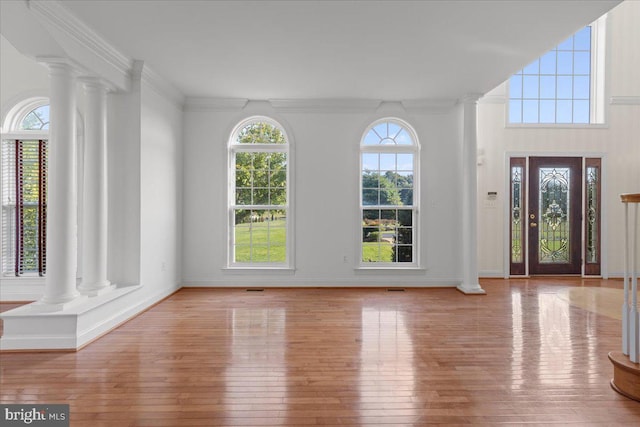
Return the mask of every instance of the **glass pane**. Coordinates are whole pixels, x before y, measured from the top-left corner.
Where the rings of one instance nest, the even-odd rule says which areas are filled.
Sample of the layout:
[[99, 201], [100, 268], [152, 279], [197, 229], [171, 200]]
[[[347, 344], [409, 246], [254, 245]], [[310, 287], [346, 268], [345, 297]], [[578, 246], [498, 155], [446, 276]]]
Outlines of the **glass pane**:
[[574, 52], [574, 73], [577, 75], [589, 75], [590, 71], [590, 52]]
[[45, 105], [36, 108], [28, 113], [21, 122], [20, 127], [21, 130], [49, 130], [49, 105]]
[[587, 26], [579, 31], [574, 35], [574, 50], [591, 50], [591, 27]]
[[397, 229], [396, 239], [398, 244], [411, 244], [412, 242], [412, 228], [404, 227]]
[[556, 73], [556, 55], [557, 53], [554, 49], [541, 57], [540, 62], [540, 74], [555, 75]]
[[362, 198], [362, 204], [371, 206], [374, 205], [378, 205], [379, 203], [379, 190], [375, 189], [363, 189]]
[[399, 153], [398, 155], [397, 153], [397, 170], [400, 171], [408, 171], [412, 172], [413, 170], [413, 154], [403, 154]]
[[375, 145], [379, 144], [381, 138], [373, 131], [375, 130], [370, 130], [365, 137], [363, 141], [364, 146], [365, 145]]
[[573, 50], [573, 35], [562, 42], [558, 45], [557, 49], [563, 51], [568, 51]]
[[413, 262], [413, 250], [412, 246], [397, 246], [397, 253], [398, 251], [397, 260], [399, 262]]
[[253, 122], [242, 128], [238, 133], [236, 137], [236, 143], [241, 144], [286, 144], [286, 140], [283, 132], [278, 128], [269, 123], [263, 122]]
[[269, 204], [269, 189], [267, 188], [254, 188], [253, 193], [253, 204], [258, 205], [265, 205]]
[[377, 171], [379, 168], [379, 154], [375, 153], [362, 153], [362, 169], [365, 170]]
[[413, 210], [407, 209], [399, 209], [398, 212], [398, 221], [399, 225], [404, 226], [408, 226], [408, 227], [412, 226], [412, 224]]
[[380, 170], [383, 171], [395, 171], [396, 169], [396, 154], [394, 153], [382, 153], [384, 154], [380, 154]]
[[523, 168], [520, 166], [511, 167], [511, 198], [512, 202], [511, 209], [511, 263], [519, 263], [523, 262], [522, 242], [523, 231], [522, 210], [523, 203], [522, 180]]
[[383, 139], [388, 137], [388, 127], [386, 122], [376, 125], [373, 129], [375, 132], [379, 137], [379, 139]]
[[270, 196], [269, 204], [272, 205], [286, 205], [287, 201], [286, 193], [286, 189], [284, 188], [273, 188], [269, 190]]
[[590, 92], [590, 80], [588, 76], [574, 76], [573, 88], [574, 86], [573, 97], [575, 99], [579, 99], [588, 100]]
[[522, 98], [522, 75], [515, 75], [510, 78], [509, 83], [509, 88], [510, 98], [512, 99], [516, 98], [517, 99]]
[[539, 98], [539, 76], [537, 75], [533, 76], [529, 76], [525, 75], [523, 83], [524, 87], [523, 88], [523, 97], [531, 99], [532, 98]]
[[556, 119], [557, 123], [572, 123], [572, 100], [558, 100], [556, 104]]
[[555, 108], [556, 100], [540, 100], [540, 123], [555, 123]]
[[555, 99], [556, 95], [556, 76], [540, 76], [540, 98], [545, 99]]
[[268, 187], [269, 183], [269, 174], [267, 170], [261, 169], [259, 170], [254, 170], [252, 174], [252, 185], [255, 187]]
[[535, 60], [524, 68], [523, 70], [523, 74], [539, 74], [539, 60]]
[[539, 100], [523, 100], [523, 123], [537, 123], [539, 120], [538, 112], [539, 104]]
[[589, 123], [589, 100], [575, 100], [573, 107], [573, 123]]
[[570, 204], [570, 168], [539, 168], [539, 180], [538, 245], [538, 259], [541, 264], [548, 264], [569, 263], [570, 246], [569, 238], [570, 226], [570, 214], [569, 210]]
[[571, 75], [573, 72], [573, 52], [567, 52], [559, 51], [557, 55], [557, 73], [563, 75]]
[[413, 140], [410, 135], [409, 135], [405, 129], [401, 129], [403, 130], [395, 137], [396, 144], [401, 145], [413, 145]]
[[286, 171], [284, 170], [279, 170], [281, 171], [276, 171], [271, 173], [270, 178], [270, 187], [286, 187]]
[[402, 129], [400, 126], [394, 123], [389, 123], [388, 126], [388, 134], [390, 138], [395, 139]]
[[598, 263], [598, 220], [597, 222], [599, 207], [597, 202], [598, 200], [598, 188], [599, 172], [597, 167], [587, 167], [586, 179], [587, 181], [586, 195], [587, 201], [587, 219], [586, 242], [586, 262], [591, 263]]
[[557, 99], [571, 99], [573, 95], [573, 80], [571, 76], [557, 76]]
[[250, 189], [236, 189], [236, 197], [235, 204], [240, 205], [248, 205], [253, 204], [252, 201], [252, 190]]

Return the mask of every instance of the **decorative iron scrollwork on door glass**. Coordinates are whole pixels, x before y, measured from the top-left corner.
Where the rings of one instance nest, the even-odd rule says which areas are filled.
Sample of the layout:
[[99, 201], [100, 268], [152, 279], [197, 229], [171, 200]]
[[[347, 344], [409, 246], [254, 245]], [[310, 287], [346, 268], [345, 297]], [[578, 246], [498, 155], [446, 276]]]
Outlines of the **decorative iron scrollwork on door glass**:
[[540, 263], [569, 263], [570, 245], [569, 241], [570, 229], [570, 190], [570, 168], [558, 168], [540, 168], [539, 177], [539, 209], [538, 216], [540, 220], [538, 229], [539, 249], [538, 257]]

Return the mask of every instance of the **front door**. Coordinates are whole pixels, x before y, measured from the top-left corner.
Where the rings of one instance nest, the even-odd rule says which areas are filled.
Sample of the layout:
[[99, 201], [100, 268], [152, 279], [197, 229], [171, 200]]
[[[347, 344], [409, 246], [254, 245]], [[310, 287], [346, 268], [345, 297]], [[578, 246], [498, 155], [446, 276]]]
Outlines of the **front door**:
[[525, 223], [528, 229], [529, 274], [581, 274], [581, 257], [582, 159], [567, 157], [530, 157], [529, 162], [529, 190], [528, 213]]

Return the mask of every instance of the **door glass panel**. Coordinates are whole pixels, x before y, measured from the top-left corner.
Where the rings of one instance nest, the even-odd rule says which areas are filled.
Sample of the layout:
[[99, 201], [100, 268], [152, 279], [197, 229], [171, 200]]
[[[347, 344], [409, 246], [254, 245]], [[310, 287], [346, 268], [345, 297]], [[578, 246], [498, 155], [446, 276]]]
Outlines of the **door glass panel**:
[[539, 172], [539, 186], [538, 237], [539, 241], [538, 250], [538, 256], [540, 264], [561, 264], [570, 262], [570, 237], [570, 214], [569, 209], [570, 203], [570, 169], [561, 167], [555, 168], [540, 167]]
[[599, 245], [598, 238], [598, 197], [598, 182], [599, 180], [597, 167], [587, 167], [586, 180], [586, 196], [587, 204], [586, 209], [587, 213], [586, 236], [586, 263], [598, 263], [598, 249]]
[[523, 166], [513, 166], [511, 169], [511, 204], [511, 263], [519, 263], [523, 262], [522, 242], [523, 238], [522, 207], [522, 186]]

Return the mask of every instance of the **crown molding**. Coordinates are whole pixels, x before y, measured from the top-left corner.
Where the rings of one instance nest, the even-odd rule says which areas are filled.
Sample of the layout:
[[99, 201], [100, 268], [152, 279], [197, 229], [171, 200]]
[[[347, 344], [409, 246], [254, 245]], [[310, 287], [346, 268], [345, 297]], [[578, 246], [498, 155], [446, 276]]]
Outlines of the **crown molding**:
[[382, 100], [368, 99], [328, 99], [269, 99], [269, 103], [279, 112], [306, 113], [353, 113], [374, 112], [382, 104]]
[[90, 51], [124, 75], [127, 76], [132, 65], [133, 60], [123, 54], [105, 40], [83, 22], [70, 12], [57, 1], [45, 0], [28, 0], [28, 7], [33, 11], [37, 13], [49, 23], [76, 42]]
[[198, 112], [211, 111], [218, 112], [239, 111], [243, 110], [250, 100], [242, 98], [219, 98], [197, 97], [187, 97], [184, 102], [183, 110], [186, 112]]
[[[70, 12], [59, 1], [45, 0], [28, 0], [28, 7], [42, 19], [73, 42], [97, 57], [113, 69], [127, 82], [141, 75], [142, 82], [147, 84], [158, 93], [162, 95], [181, 109], [184, 102], [184, 95], [174, 86], [141, 61], [134, 60], [121, 52], [98, 34], [82, 21]], [[85, 76], [102, 78], [110, 89], [118, 87], [117, 83], [103, 76]], [[76, 67], [85, 72], [87, 67], [70, 57]], [[129, 90], [128, 86], [119, 88]]]
[[640, 96], [612, 96], [610, 100], [610, 104], [613, 105], [640, 105]]
[[402, 106], [409, 112], [430, 113], [445, 113], [454, 108], [457, 103], [457, 99], [439, 98], [435, 98], [431, 99], [421, 99], [405, 100], [401, 101]]

